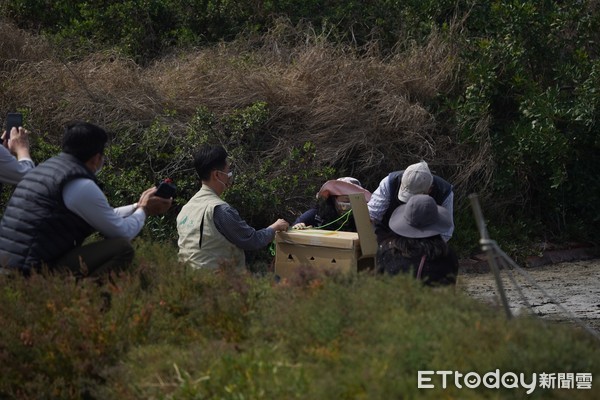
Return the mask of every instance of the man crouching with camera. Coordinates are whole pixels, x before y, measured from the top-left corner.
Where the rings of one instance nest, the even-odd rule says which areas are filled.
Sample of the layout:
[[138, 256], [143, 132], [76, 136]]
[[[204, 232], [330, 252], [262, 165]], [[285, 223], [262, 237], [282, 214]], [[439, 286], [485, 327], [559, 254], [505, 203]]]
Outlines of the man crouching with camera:
[[[134, 251], [130, 241], [141, 231], [147, 216], [164, 214], [171, 207], [172, 199], [165, 199], [154, 195], [156, 188], [145, 190], [136, 204], [116, 208], [112, 208], [98, 184], [96, 177], [104, 162], [104, 150], [109, 137], [104, 129], [90, 123], [76, 122], [66, 127], [62, 144], [62, 152], [37, 166], [20, 181], [10, 199], [0, 223], [0, 267], [10, 270], [16, 270], [26, 275], [44, 266], [51, 270], [70, 271], [77, 277], [89, 276], [99, 278], [108, 273], [125, 269], [133, 261]], [[106, 238], [81, 246], [85, 239], [95, 231], [101, 234]]]

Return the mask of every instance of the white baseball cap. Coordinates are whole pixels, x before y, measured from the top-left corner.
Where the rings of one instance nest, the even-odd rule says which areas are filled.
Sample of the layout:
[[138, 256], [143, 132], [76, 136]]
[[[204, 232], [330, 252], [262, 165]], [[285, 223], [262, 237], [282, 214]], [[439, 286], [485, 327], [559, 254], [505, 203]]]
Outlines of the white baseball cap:
[[433, 177], [425, 161], [421, 161], [421, 162], [408, 166], [404, 172], [401, 181], [400, 189], [398, 195], [398, 199], [403, 202], [406, 203], [411, 196], [418, 194], [428, 194], [433, 182]]

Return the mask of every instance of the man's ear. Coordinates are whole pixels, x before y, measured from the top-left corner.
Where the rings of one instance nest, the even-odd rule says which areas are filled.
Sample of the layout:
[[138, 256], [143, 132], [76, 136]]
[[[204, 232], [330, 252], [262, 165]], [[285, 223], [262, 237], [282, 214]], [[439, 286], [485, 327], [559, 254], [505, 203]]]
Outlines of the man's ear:
[[218, 178], [217, 174], [217, 172], [218, 174], [217, 169], [214, 169], [210, 171], [209, 180], [212, 181], [216, 178]]
[[93, 157], [94, 163], [97, 165], [101, 163], [103, 155], [102, 153], [96, 153]]
[[93, 171], [95, 170], [101, 161], [102, 154], [100, 153], [96, 153], [88, 159], [85, 163], [88, 168]]

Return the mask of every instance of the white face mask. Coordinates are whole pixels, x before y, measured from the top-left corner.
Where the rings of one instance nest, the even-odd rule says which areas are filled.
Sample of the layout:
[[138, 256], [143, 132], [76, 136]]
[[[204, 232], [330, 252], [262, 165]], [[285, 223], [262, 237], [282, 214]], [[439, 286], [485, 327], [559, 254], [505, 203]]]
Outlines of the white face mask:
[[336, 196], [335, 199], [335, 206], [338, 213], [344, 213], [349, 211], [352, 207], [351, 203], [348, 197], [348, 196], [343, 195], [345, 196]]
[[345, 202], [337, 201], [336, 203], [339, 210], [343, 212], [349, 211], [352, 207], [351, 203], [349, 202]]
[[230, 182], [233, 175], [233, 172], [231, 171], [227, 173], [223, 171], [219, 170], [217, 170], [218, 173], [222, 173], [227, 175], [227, 183], [226, 183], [222, 181], [218, 178], [215, 178], [222, 184], [223, 184], [225, 189], [227, 189], [229, 186], [229, 182]]

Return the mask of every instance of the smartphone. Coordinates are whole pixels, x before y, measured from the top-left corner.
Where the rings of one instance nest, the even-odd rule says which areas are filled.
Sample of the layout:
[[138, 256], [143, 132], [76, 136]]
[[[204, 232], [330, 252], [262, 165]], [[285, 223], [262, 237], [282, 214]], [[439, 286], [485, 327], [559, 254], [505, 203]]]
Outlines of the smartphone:
[[168, 199], [174, 197], [176, 192], [176, 187], [174, 183], [173, 183], [171, 179], [164, 179], [157, 187], [157, 192], [154, 194], [157, 196]]
[[7, 114], [6, 123], [6, 135], [5, 139], [7, 140], [10, 138], [10, 134], [13, 127], [19, 128], [19, 127], [23, 126], [23, 117], [21, 113], [9, 113]]

